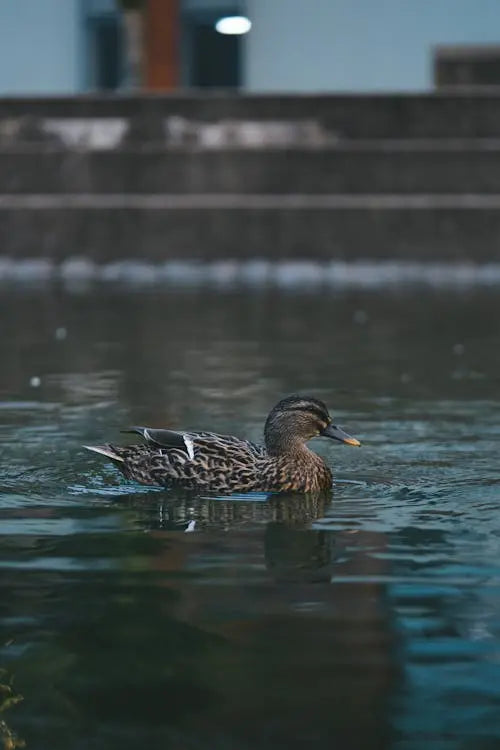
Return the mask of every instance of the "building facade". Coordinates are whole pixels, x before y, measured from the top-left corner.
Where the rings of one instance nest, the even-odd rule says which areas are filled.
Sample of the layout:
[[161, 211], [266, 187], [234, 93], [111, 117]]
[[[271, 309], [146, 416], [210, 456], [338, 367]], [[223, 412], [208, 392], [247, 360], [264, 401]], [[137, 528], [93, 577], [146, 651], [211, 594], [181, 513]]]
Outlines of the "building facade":
[[433, 86], [433, 49], [439, 45], [479, 45], [500, 43], [500, 2], [495, 0], [361, 0], [248, 0], [248, 12], [254, 26], [246, 41], [245, 68], [245, 87], [252, 92], [301, 91], [421, 91]]
[[[145, 8], [141, 29], [127, 23], [134, 11], [122, 11], [135, 3], [121, 0], [0, 0], [0, 95], [75, 94], [96, 91], [126, 90], [140, 86], [153, 91], [195, 87], [235, 88], [255, 92], [283, 92], [423, 90], [432, 87], [432, 54], [436, 45], [457, 44], [483, 45], [500, 43], [500, 0], [381, 0], [375, 4], [372, 0], [142, 0]], [[249, 33], [243, 36], [222, 35], [214, 27], [221, 16], [246, 15], [253, 24]], [[130, 40], [133, 35], [141, 44], [135, 68], [131, 61]]]

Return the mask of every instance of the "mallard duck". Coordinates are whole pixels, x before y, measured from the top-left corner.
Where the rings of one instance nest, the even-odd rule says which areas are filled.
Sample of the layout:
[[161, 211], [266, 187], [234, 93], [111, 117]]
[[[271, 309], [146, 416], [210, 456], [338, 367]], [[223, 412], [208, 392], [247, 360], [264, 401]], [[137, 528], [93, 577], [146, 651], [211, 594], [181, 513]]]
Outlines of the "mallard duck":
[[354, 446], [360, 446], [360, 442], [333, 424], [325, 404], [320, 400], [306, 396], [294, 395], [281, 400], [272, 410], [267, 418], [264, 429], [265, 446], [235, 437], [206, 432], [189, 432], [143, 427], [132, 427], [124, 432], [137, 433], [145, 440], [144, 444], [123, 446], [105, 445], [84, 447], [107, 457], [121, 470], [125, 477], [146, 485], [165, 486], [221, 494], [288, 491], [309, 492], [322, 491], [331, 488], [332, 474], [322, 458], [308, 448], [305, 443], [312, 438], [322, 436]]

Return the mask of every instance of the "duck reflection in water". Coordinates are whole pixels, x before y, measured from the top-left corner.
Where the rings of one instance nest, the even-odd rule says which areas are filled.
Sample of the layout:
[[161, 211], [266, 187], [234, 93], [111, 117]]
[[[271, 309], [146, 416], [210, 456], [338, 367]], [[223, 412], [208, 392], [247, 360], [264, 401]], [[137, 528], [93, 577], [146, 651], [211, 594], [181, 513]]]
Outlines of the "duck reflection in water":
[[[222, 651], [205, 659], [204, 668], [212, 671], [212, 681], [223, 696], [217, 708], [198, 714], [197, 729], [211, 737], [215, 727], [224, 727], [236, 748], [257, 740], [262, 731], [268, 738], [263, 747], [286, 746], [294, 749], [334, 738], [342, 747], [385, 748], [387, 739], [383, 705], [397, 677], [391, 658], [393, 636], [384, 603], [384, 585], [370, 582], [387, 564], [365, 552], [386, 543], [382, 534], [347, 531], [328, 532], [328, 511], [334, 498], [332, 492], [306, 494], [286, 493], [261, 499], [220, 499], [173, 495], [145, 505], [144, 494], [128, 498], [137, 521], [159, 545], [150, 562], [166, 590], [176, 592], [175, 618], [223, 639]], [[372, 718], [361, 725], [356, 718], [361, 713]], [[314, 684], [305, 678], [313, 670]], [[322, 669], [312, 669], [320, 658]]]
[[297, 580], [326, 581], [330, 579], [334, 542], [334, 536], [327, 531], [311, 528], [312, 523], [323, 517], [333, 498], [333, 491], [301, 494], [297, 493], [284, 493], [256, 496], [249, 495], [236, 498], [204, 498], [188, 493], [178, 493], [155, 502], [145, 503], [143, 494], [128, 495], [128, 502], [141, 526], [157, 535], [168, 536], [175, 540], [180, 533], [220, 533], [238, 535], [242, 534], [248, 539], [261, 540], [266, 567], [274, 580]]

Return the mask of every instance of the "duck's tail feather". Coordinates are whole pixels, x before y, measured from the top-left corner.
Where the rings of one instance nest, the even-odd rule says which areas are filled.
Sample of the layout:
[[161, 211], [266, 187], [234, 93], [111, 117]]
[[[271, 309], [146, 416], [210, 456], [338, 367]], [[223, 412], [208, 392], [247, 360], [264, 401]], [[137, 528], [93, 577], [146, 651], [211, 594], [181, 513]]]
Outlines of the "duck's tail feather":
[[110, 445], [94, 446], [84, 445], [82, 447], [88, 450], [105, 456], [113, 461], [123, 463], [124, 459], [118, 455]]

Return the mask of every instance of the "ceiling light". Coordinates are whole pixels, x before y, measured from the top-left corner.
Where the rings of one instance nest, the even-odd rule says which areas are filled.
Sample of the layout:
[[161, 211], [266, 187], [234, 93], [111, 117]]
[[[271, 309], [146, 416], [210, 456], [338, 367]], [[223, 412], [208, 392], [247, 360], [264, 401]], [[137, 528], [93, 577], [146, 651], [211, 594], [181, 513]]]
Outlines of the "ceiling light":
[[216, 23], [215, 26], [216, 31], [222, 34], [231, 35], [240, 35], [248, 33], [250, 30], [252, 25], [250, 20], [244, 16], [228, 16], [219, 19]]

